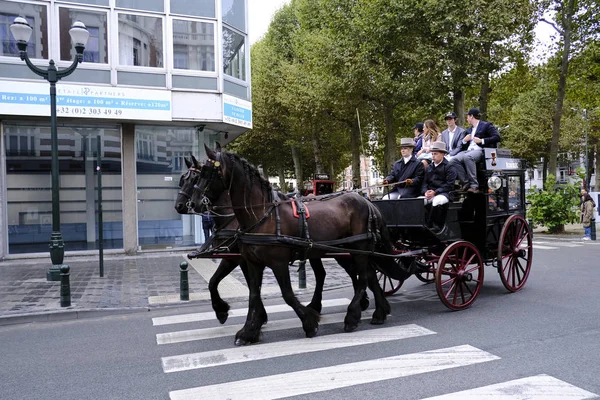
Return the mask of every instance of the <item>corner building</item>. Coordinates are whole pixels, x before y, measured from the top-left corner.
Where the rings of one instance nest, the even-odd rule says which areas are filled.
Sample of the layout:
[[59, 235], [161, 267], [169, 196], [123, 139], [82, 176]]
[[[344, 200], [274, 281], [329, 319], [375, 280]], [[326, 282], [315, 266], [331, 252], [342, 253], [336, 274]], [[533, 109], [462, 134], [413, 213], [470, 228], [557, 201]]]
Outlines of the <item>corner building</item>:
[[98, 250], [98, 181], [95, 167], [101, 166], [104, 249], [130, 252], [195, 245], [204, 242], [199, 216], [180, 216], [174, 209], [180, 175], [187, 169], [183, 158], [192, 154], [201, 159], [205, 157], [204, 145], [226, 144], [252, 127], [252, 115], [247, 10], [247, 0], [0, 0], [0, 259], [32, 253], [47, 253], [52, 225], [50, 104], [49, 83], [32, 72], [21, 59], [9, 27], [17, 16], [24, 17], [34, 30], [26, 51], [34, 64], [45, 69], [52, 58], [60, 70], [69, 66], [76, 54], [68, 32], [74, 21], [83, 21], [90, 33], [83, 60], [74, 73], [57, 83], [58, 144], [60, 171], [60, 222], [66, 252]]

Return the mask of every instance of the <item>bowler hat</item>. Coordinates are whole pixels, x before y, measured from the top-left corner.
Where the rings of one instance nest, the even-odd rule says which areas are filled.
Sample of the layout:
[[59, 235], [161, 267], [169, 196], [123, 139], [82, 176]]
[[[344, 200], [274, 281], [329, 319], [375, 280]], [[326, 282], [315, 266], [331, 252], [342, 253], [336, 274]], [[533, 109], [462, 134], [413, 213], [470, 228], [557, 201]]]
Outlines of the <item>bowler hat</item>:
[[467, 113], [467, 115], [470, 115], [474, 117], [479, 118], [480, 114], [480, 110], [477, 108], [471, 108]]
[[440, 152], [447, 153], [446, 145], [444, 142], [440, 141], [436, 141], [431, 144], [430, 151], [433, 152], [435, 151]]
[[412, 138], [401, 138], [400, 147], [415, 147], [414, 139]]
[[457, 117], [457, 115], [453, 112], [449, 112], [445, 114], [444, 119], [444, 120], [451, 119], [456, 119]]
[[414, 127], [411, 129], [415, 130], [413, 129], [418, 129], [419, 131], [423, 131], [424, 129], [424, 124], [421, 122], [417, 122], [419, 123], [416, 123]]

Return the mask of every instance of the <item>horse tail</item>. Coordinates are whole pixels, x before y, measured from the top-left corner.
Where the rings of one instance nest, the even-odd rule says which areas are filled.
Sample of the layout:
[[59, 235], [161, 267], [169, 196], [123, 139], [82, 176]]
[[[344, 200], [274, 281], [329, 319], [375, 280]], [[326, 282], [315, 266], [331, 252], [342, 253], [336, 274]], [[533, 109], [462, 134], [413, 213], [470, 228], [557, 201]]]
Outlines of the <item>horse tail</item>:
[[[386, 224], [379, 210], [369, 201], [370, 215], [372, 212], [373, 218], [373, 224], [376, 232], [375, 239], [375, 251], [379, 253], [390, 255], [394, 255], [394, 247]], [[396, 262], [395, 258], [387, 256], [372, 256], [371, 260], [375, 268], [390, 278], [403, 281], [407, 279], [411, 275], [405, 268], [403, 259], [401, 264]]]

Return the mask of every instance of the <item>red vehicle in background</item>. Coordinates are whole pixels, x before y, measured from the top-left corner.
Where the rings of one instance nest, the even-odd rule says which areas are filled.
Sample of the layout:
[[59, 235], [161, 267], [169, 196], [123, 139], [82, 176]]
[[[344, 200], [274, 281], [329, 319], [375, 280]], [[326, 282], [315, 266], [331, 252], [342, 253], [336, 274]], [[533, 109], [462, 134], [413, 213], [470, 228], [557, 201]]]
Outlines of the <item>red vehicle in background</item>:
[[314, 180], [305, 182], [305, 191], [301, 194], [305, 196], [311, 194], [316, 196], [328, 194], [333, 193], [336, 181], [331, 180], [329, 174], [319, 173], [314, 175]]

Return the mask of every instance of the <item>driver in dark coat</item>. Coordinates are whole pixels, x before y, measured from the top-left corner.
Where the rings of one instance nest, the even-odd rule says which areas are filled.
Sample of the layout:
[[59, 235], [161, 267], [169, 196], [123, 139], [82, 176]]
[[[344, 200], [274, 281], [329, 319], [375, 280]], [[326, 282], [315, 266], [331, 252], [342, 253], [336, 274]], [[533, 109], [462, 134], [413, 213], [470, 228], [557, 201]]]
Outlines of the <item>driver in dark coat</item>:
[[384, 179], [383, 184], [388, 184], [398, 182], [390, 192], [382, 198], [385, 200], [403, 198], [415, 198], [420, 195], [421, 186], [424, 174], [424, 166], [413, 154], [413, 149], [415, 145], [413, 138], [401, 138], [400, 149], [402, 158], [394, 163], [390, 175]]

